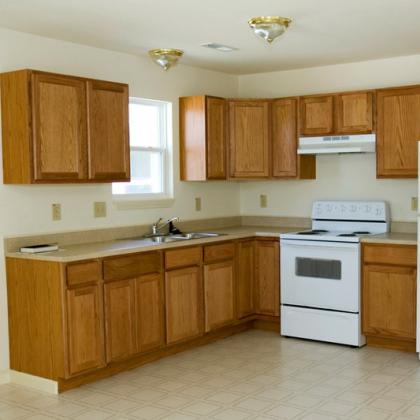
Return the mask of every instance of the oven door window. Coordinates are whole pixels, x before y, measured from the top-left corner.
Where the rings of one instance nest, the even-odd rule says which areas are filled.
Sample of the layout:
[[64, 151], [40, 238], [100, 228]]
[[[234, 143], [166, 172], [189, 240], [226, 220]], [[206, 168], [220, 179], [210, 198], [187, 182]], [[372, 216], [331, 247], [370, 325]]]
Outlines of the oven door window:
[[321, 278], [325, 279], [340, 280], [342, 279], [341, 260], [321, 259], [307, 258], [301, 257], [297, 257], [295, 260], [295, 272], [296, 276], [303, 277]]

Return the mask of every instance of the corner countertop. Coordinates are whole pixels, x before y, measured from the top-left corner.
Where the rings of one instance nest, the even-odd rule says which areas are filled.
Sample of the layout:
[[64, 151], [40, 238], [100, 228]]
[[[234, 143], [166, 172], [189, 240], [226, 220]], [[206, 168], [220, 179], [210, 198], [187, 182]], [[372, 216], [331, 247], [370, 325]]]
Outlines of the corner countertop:
[[[74, 245], [63, 246], [58, 251], [35, 254], [28, 254], [17, 252], [10, 252], [6, 253], [6, 257], [65, 263], [77, 261], [150, 251], [171, 249], [180, 247], [210, 244], [229, 240], [242, 239], [255, 236], [270, 237], [278, 237], [282, 233], [292, 232], [305, 229], [301, 227], [240, 226], [239, 226], [230, 228], [214, 230], [208, 230], [214, 232], [220, 233], [223, 235], [218, 237], [198, 239], [160, 244], [151, 244], [149, 240], [141, 238], [124, 239], [111, 241]], [[387, 243], [409, 245], [417, 245], [417, 234], [413, 233], [389, 233], [362, 238], [362, 243]]]

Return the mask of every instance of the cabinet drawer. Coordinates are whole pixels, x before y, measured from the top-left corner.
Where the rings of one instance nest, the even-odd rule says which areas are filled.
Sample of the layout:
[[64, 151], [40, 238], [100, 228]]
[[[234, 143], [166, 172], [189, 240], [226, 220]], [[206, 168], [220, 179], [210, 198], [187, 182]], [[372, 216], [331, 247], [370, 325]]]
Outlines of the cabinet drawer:
[[214, 245], [206, 246], [204, 249], [204, 263], [211, 262], [220, 261], [222, 260], [233, 259], [234, 255], [234, 245], [231, 241], [227, 243], [225, 243]]
[[145, 253], [112, 258], [108, 259], [103, 262], [104, 280], [107, 281], [134, 278], [144, 274], [157, 273], [161, 271], [162, 267], [161, 254], [158, 252], [152, 252], [148, 253]]
[[165, 252], [165, 265], [166, 269], [170, 269], [174, 268], [190, 266], [197, 265], [201, 264], [202, 260], [202, 247], [192, 247], [174, 250]]
[[76, 263], [67, 265], [66, 269], [66, 273], [67, 287], [76, 286], [84, 284], [93, 283], [97, 283], [101, 278], [101, 272], [100, 265], [98, 261], [85, 261], [87, 262]]
[[415, 267], [417, 264], [417, 247], [414, 245], [403, 245], [379, 244], [381, 245], [373, 244], [365, 244], [363, 247], [363, 262], [366, 263], [379, 264], [396, 265], [411, 266]]

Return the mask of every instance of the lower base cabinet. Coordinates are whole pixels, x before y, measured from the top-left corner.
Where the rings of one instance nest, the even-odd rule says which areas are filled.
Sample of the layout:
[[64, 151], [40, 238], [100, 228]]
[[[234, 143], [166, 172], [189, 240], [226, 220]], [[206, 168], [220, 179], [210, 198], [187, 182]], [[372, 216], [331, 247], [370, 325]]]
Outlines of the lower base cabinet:
[[171, 270], [166, 272], [165, 277], [166, 307], [166, 326], [167, 344], [172, 344], [184, 341], [200, 336], [203, 332], [203, 293], [201, 267], [198, 266], [184, 268]]
[[[387, 344], [391, 347], [407, 349], [413, 349], [416, 338], [416, 284], [417, 280], [416, 269], [416, 247], [407, 245], [371, 245], [366, 244], [363, 248], [362, 307], [363, 333], [368, 337], [368, 341]], [[402, 342], [398, 346], [397, 342]]]
[[234, 263], [233, 259], [221, 262], [206, 264], [204, 267], [204, 282], [205, 304], [205, 328], [206, 332], [214, 330], [234, 322], [235, 318], [235, 292]]
[[104, 338], [103, 327], [103, 318], [102, 314], [103, 308], [102, 285], [82, 286], [66, 290], [67, 302], [67, 326], [68, 348], [68, 374], [73, 375], [105, 366], [105, 355], [103, 342]]
[[251, 315], [255, 313], [254, 300], [254, 281], [255, 271], [254, 258], [255, 260], [254, 250], [255, 240], [246, 240], [237, 242], [236, 256], [237, 290], [237, 315], [238, 319]]

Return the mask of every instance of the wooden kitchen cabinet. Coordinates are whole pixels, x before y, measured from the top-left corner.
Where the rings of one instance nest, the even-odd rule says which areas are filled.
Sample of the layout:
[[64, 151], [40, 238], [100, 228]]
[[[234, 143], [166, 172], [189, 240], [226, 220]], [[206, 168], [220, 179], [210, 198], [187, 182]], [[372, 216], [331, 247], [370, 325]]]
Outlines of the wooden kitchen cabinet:
[[340, 93], [335, 96], [335, 133], [340, 134], [353, 134], [370, 133], [374, 130], [373, 92], [367, 91], [357, 92]]
[[255, 270], [255, 254], [254, 256], [255, 245], [254, 240], [246, 240], [242, 241], [238, 241], [237, 245], [236, 260], [236, 265], [237, 299], [237, 315], [238, 319], [251, 315], [255, 313], [254, 298]]
[[268, 178], [270, 175], [270, 153], [271, 149], [270, 144], [270, 101], [266, 100], [229, 100], [230, 157], [230, 176], [233, 178]]
[[201, 266], [193, 266], [166, 272], [165, 277], [166, 313], [166, 328], [167, 344], [172, 344], [188, 340], [194, 338], [203, 334], [203, 294]]
[[394, 88], [378, 90], [376, 95], [377, 109], [377, 178], [418, 178], [418, 156], [417, 151], [420, 138], [420, 86], [412, 86], [410, 87]]
[[320, 136], [333, 134], [334, 130], [334, 95], [317, 95], [315, 96], [308, 96], [300, 97], [300, 135], [307, 136]]
[[180, 113], [180, 162], [181, 180], [186, 181], [197, 181], [226, 179], [227, 175], [227, 145], [226, 100], [222, 98], [207, 96], [195, 96], [191, 97], [182, 97], [179, 99]]
[[126, 181], [130, 179], [128, 126], [128, 86], [120, 83], [105, 82], [76, 77], [30, 70], [23, 70], [1, 74], [1, 90], [3, 165], [4, 183], [11, 184], [101, 182]]
[[208, 332], [233, 323], [236, 318], [235, 308], [236, 302], [235, 260], [234, 262], [235, 248], [233, 242], [206, 246], [204, 249], [204, 296], [205, 318], [205, 330]]
[[262, 315], [279, 316], [280, 302], [280, 258], [279, 241], [275, 239], [258, 238], [255, 242], [255, 280], [256, 284], [255, 289], [255, 312]]
[[91, 285], [87, 286], [82, 286], [72, 289], [66, 290], [67, 310], [67, 329], [68, 351], [68, 367], [69, 375], [75, 375], [90, 370], [99, 368], [105, 365], [104, 337], [103, 328], [103, 316], [102, 289], [100, 285]]
[[416, 246], [402, 245], [389, 245], [363, 244], [362, 305], [362, 314], [363, 332], [367, 337], [368, 344], [378, 345], [415, 351], [416, 327], [416, 269]]
[[272, 176], [276, 178], [286, 178], [315, 179], [316, 175], [316, 159], [314, 155], [297, 155], [298, 139], [298, 98], [283, 98], [272, 101]]
[[137, 352], [136, 333], [136, 328], [137, 318], [135, 301], [136, 297], [135, 290], [135, 279], [123, 280], [107, 283], [104, 287], [106, 346], [107, 360], [108, 362], [129, 357]]

